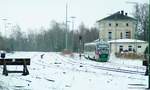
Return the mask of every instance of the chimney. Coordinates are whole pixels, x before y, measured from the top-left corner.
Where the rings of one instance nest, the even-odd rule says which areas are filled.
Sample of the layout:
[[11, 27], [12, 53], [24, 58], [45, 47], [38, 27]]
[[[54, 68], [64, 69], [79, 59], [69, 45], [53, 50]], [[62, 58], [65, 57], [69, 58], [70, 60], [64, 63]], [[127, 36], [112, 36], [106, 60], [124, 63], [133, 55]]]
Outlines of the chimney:
[[120, 11], [116, 12], [119, 14], [120, 14]]
[[127, 13], [125, 13], [125, 16], [127, 16]]
[[122, 15], [124, 15], [124, 11], [122, 9], [121, 14]]

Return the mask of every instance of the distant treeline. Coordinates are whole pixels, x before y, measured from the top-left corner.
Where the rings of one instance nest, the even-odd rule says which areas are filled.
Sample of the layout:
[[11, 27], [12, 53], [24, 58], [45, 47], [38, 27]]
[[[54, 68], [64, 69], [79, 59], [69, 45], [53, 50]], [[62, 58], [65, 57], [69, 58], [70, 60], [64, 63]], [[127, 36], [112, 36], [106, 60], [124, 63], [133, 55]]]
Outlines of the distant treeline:
[[[57, 52], [58, 51], [62, 51], [66, 46], [66, 34], [67, 32], [68, 40], [68, 45], [67, 43], [68, 49], [69, 49], [75, 52], [77, 52], [79, 49], [79, 36], [82, 36], [83, 41], [82, 44], [85, 43], [90, 42], [94, 40], [98, 39], [99, 35], [99, 31], [94, 27], [89, 29], [90, 28], [84, 27], [86, 26], [82, 23], [79, 27], [78, 30], [69, 30], [66, 32], [65, 24], [63, 24], [53, 21], [50, 26], [51, 28], [46, 29], [44, 28], [40, 28], [40, 30], [30, 30], [30, 31], [26, 36], [25, 33], [21, 32], [21, 28], [18, 26], [14, 27], [12, 31], [13, 31], [9, 38], [7, 38], [0, 36], [0, 50], [15, 51], [53, 51]], [[36, 33], [37, 31], [41, 31], [37, 33]]]
[[[67, 43], [68, 49], [69, 49], [75, 52], [77, 52], [79, 49], [79, 36], [82, 36], [82, 40], [83, 40], [82, 44], [85, 43], [90, 42], [94, 40], [98, 39], [99, 35], [99, 31], [94, 27], [90, 28], [88, 28], [82, 23], [77, 30], [69, 30], [66, 32], [65, 24], [53, 21], [50, 26], [51, 28], [46, 29], [44, 28], [40, 28], [40, 30], [29, 30], [31, 31], [27, 34], [21, 32], [21, 28], [18, 26], [17, 26], [14, 28], [12, 28], [12, 32], [13, 31], [9, 38], [3, 37], [0, 34], [0, 50], [15, 51], [62, 51], [66, 46], [66, 41], [65, 41], [66, 34], [67, 32], [68, 40], [68, 45]], [[149, 41], [150, 31], [149, 26], [150, 28], [149, 19], [149, 7], [150, 5], [145, 3], [146, 4], [135, 4], [133, 14], [134, 17], [137, 21], [137, 27], [135, 35], [136, 39], [144, 40], [145, 41]], [[37, 34], [37, 31], [41, 31], [39, 32]]]

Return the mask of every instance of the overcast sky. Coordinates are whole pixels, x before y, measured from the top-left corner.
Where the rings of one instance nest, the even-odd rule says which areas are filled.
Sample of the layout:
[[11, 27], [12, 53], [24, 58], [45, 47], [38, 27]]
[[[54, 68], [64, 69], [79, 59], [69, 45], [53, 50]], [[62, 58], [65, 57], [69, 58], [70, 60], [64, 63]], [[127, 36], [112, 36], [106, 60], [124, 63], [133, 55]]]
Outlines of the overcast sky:
[[[24, 31], [28, 29], [29, 28], [33, 29], [36, 28], [40, 28], [41, 26], [48, 27], [51, 21], [54, 20], [60, 22], [64, 22], [65, 20], [65, 11], [66, 3], [68, 3], [68, 19], [70, 19], [69, 17], [73, 16], [77, 17], [75, 19], [75, 27], [77, 28], [78, 25], [82, 22], [84, 22], [86, 26], [90, 27], [94, 25], [96, 21], [105, 17], [118, 11], [123, 10], [128, 13], [130, 15], [133, 9], [133, 4], [129, 4], [125, 2], [128, 1], [129, 1], [141, 3], [149, 3], [148, 0], [0, 0], [0, 17], [5, 18], [9, 19], [8, 20], [7, 22], [9, 22], [20, 25], [21, 27]], [[2, 20], [0, 21], [1, 23], [2, 21]]]

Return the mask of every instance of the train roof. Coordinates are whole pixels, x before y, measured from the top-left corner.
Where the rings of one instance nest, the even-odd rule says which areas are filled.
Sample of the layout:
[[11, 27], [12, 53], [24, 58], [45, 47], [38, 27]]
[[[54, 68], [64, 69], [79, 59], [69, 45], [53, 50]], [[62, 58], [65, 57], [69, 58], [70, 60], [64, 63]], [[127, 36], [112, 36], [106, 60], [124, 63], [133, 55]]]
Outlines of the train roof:
[[90, 42], [92, 43], [85, 43], [85, 47], [87, 45], [96, 45], [96, 43], [94, 42]]
[[95, 45], [96, 46], [98, 44], [108, 44], [108, 42], [102, 40], [96, 39], [98, 40], [94, 40], [94, 41], [89, 43], [85, 43], [85, 47], [87, 45]]

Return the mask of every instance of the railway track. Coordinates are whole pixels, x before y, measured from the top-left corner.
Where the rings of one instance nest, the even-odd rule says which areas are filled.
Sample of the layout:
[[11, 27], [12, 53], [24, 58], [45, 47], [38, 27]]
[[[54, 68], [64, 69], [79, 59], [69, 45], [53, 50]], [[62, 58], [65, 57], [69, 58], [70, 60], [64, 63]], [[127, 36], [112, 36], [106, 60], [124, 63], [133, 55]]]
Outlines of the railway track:
[[[63, 61], [65, 63], [73, 65], [77, 65], [81, 66], [82, 65], [84, 67], [89, 67], [93, 68], [98, 69], [109, 71], [116, 72], [124, 73], [133, 74], [145, 75], [145, 72], [144, 71], [130, 70], [118, 68], [114, 68], [105, 66], [95, 65], [87, 63], [84, 63], [79, 60], [75, 61], [76, 60], [63, 56], [62, 56], [58, 54], [56, 54], [55, 56], [55, 60], [56, 59]], [[43, 63], [31, 62], [37, 64], [41, 66], [45, 66], [51, 68], [49, 67], [53, 67], [47, 63]], [[1, 67], [0, 67], [1, 69], [3, 68]]]
[[[62, 56], [58, 54], [56, 54], [55, 57], [55, 59], [61, 60], [63, 64], [64, 63], [65, 63], [73, 65], [77, 65], [81, 66], [82, 65], [84, 67], [89, 67], [97, 69], [109, 71], [114, 72], [124, 73], [133, 74], [144, 75], [145, 74], [144, 70], [142, 73], [142, 71], [130, 70], [125, 69], [115, 68], [103, 66], [90, 64], [88, 63], [84, 63], [80, 61], [81, 60], [76, 61], [73, 59], [63, 56]], [[50, 65], [49, 64], [44, 62], [45, 63], [37, 62], [31, 62], [40, 66], [44, 66], [50, 68], [54, 67]], [[2, 67], [0, 67], [1, 71], [2, 69]], [[25, 79], [24, 81], [26, 81]]]
[[[56, 56], [59, 58], [64, 62], [69, 64], [76, 65], [74, 64], [82, 65], [84, 67], [90, 67], [98, 69], [110, 71], [124, 73], [132, 74], [145, 75], [145, 72], [144, 71], [130, 70], [118, 68], [115, 68], [103, 66], [97, 65], [99, 66], [96, 65], [85, 63], [75, 61], [69, 58], [65, 58], [65, 59], [61, 56]], [[79, 61], [79, 60], [78, 59], [78, 61]]]
[[144, 72], [131, 70], [122, 69], [118, 68], [114, 68], [108, 67], [100, 66], [90, 65], [99, 69], [110, 71], [119, 72], [123, 73], [136, 74], [144, 75], [146, 73]]
[[[145, 73], [145, 72], [133, 70], [122, 69], [120, 68], [115, 68], [104, 66], [96, 65], [80, 61], [81, 60], [77, 60], [75, 61], [74, 59], [59, 55], [60, 54], [54, 54], [55, 59], [59, 60], [58, 62], [62, 61], [61, 62], [61, 63], [60, 65], [64, 63], [72, 65], [76, 65], [80, 66], [82, 65], [84, 67], [88, 67], [102, 70], [114, 72], [125, 73], [129, 74], [133, 74], [144, 75]], [[45, 62], [35, 61], [31, 62], [37, 65], [39, 65], [40, 69], [41, 68], [44, 66], [48, 68], [53, 68], [53, 66], [51, 66], [47, 61]], [[32, 79], [24, 78], [25, 77], [20, 77], [12, 76], [12, 78], [20, 79], [21, 80], [27, 82], [27, 84], [31, 85], [30, 84], [32, 81]], [[40, 78], [44, 79], [43, 78], [48, 81], [52, 81], [53, 83], [53, 81], [45, 76], [46, 77], [43, 77], [39, 75], [37, 76], [30, 74], [32, 78], [36, 79], [39, 78], [40, 80]], [[28, 86], [24, 86], [24, 87], [21, 88], [23, 89], [28, 88]], [[0, 68], [2, 71], [2, 65]], [[41, 72], [43, 75], [45, 74]], [[80, 69], [83, 70], [84, 72], [84, 69]], [[30, 69], [32, 69], [31, 67]]]

